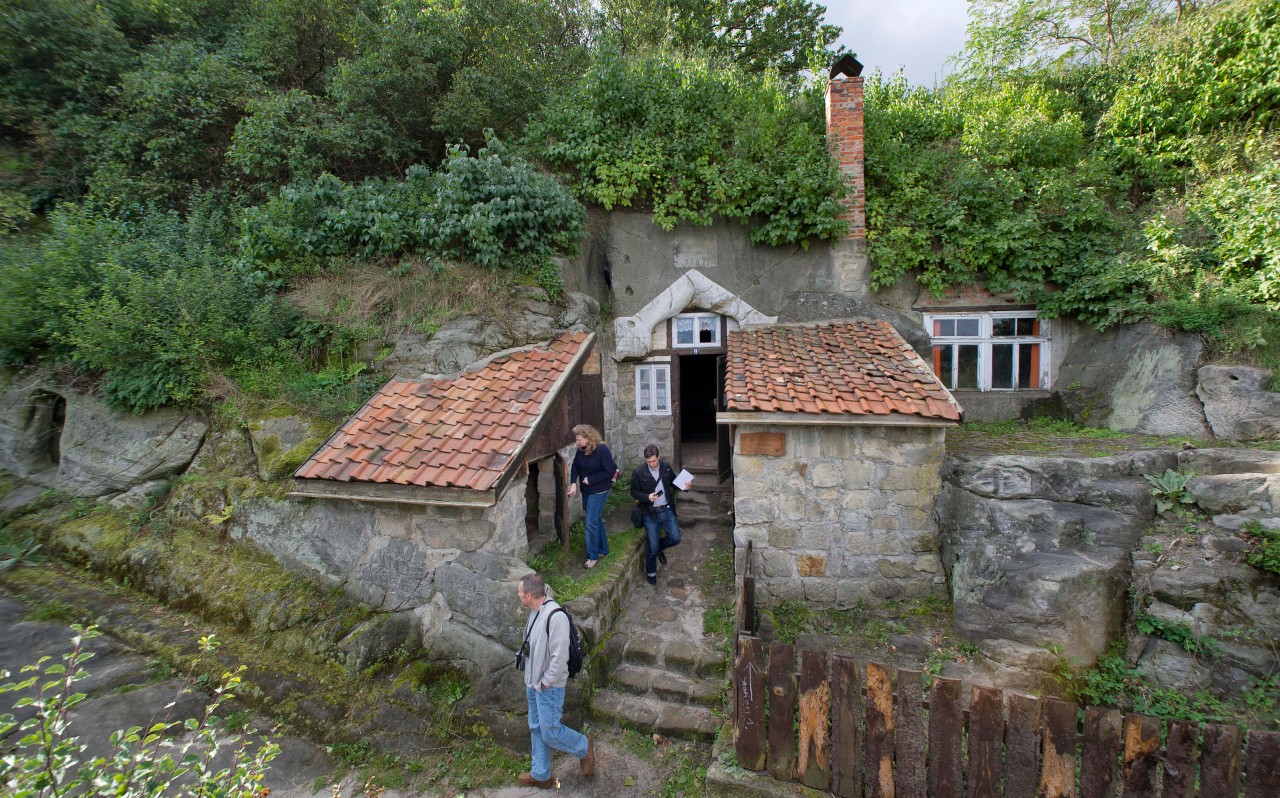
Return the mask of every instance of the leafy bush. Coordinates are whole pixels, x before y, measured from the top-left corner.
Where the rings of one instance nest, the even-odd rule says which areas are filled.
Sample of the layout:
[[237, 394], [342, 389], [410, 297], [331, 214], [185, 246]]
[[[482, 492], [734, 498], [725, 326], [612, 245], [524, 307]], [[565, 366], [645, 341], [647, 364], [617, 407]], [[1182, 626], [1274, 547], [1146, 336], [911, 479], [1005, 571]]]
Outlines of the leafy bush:
[[549, 164], [565, 173], [580, 197], [605, 207], [652, 207], [654, 221], [666, 230], [683, 221], [706, 226], [717, 214], [751, 224], [753, 242], [774, 245], [806, 242], [811, 238], [834, 238], [848, 228], [838, 219], [843, 183], [825, 147], [821, 86], [813, 85], [796, 94], [771, 73], [746, 73], [709, 59], [656, 52], [624, 56], [607, 47], [601, 48], [584, 78], [549, 104], [529, 129], [524, 140]]
[[[254, 741], [247, 728], [231, 729], [218, 714], [242, 680], [238, 674], [225, 673], [213, 689], [213, 696], [201, 717], [155, 723], [151, 727], [133, 726], [111, 734], [112, 753], [91, 759], [84, 758], [85, 745], [69, 733], [68, 712], [85, 700], [86, 694], [73, 691], [75, 683], [88, 676], [83, 664], [93, 655], [83, 649], [84, 641], [97, 635], [93, 628], [76, 628], [72, 651], [62, 656], [63, 663], [52, 663], [49, 656], [21, 669], [21, 681], [0, 685], [0, 692], [21, 695], [15, 707], [32, 708], [32, 715], [19, 723], [9, 712], [0, 716], [0, 739], [18, 731], [0, 750], [0, 781], [6, 795], [21, 798], [86, 794], [115, 796], [119, 798], [166, 798], [170, 796], [256, 798], [264, 794], [261, 783], [270, 762], [279, 754], [279, 746], [271, 741]], [[212, 762], [219, 751], [230, 746], [233, 754], [227, 767], [216, 768]], [[193, 691], [195, 664], [183, 680], [179, 695]], [[211, 636], [200, 639], [201, 651], [208, 654], [217, 648], [217, 641]]]
[[443, 254], [497, 269], [536, 271], [553, 255], [575, 254], [585, 221], [585, 211], [566, 189], [505, 148], [494, 138], [472, 158], [463, 147], [453, 147], [438, 174], [422, 166], [410, 166], [403, 181], [369, 180], [351, 186], [331, 175], [289, 186], [264, 206], [249, 209], [243, 216], [239, 268], [259, 284], [280, 287], [290, 278], [324, 267], [325, 259], [337, 257], [390, 258], [416, 253]]
[[1079, 677], [1075, 690], [1076, 698], [1086, 705], [1115, 707], [1128, 712], [1201, 722], [1219, 722], [1238, 718], [1220, 700], [1206, 693], [1187, 695], [1175, 689], [1162, 687], [1150, 681], [1136, 670], [1128, 667], [1121, 655], [1109, 654], [1099, 658], [1097, 664]]

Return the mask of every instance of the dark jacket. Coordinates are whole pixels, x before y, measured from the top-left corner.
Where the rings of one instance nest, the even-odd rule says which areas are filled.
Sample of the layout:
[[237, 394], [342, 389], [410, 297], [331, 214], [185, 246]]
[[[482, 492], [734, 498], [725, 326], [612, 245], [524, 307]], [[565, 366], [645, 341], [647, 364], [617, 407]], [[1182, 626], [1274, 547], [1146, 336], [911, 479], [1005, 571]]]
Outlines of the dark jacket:
[[576, 451], [571, 467], [570, 482], [575, 483], [584, 477], [587, 481], [581, 488], [581, 492], [585, 495], [607, 492], [611, 489], [617, 467], [607, 446], [602, 443], [598, 445], [592, 454], [586, 456], [581, 449]]
[[[653, 477], [647, 464], [642, 463], [632, 473], [630, 493], [647, 512], [653, 512], [653, 508], [648, 495], [653, 493], [657, 486], [657, 482]], [[674, 514], [676, 507], [678, 490], [674, 484], [676, 475], [671, 466], [664, 460], [660, 460], [659, 475], [664, 485], [664, 490], [668, 505]]]

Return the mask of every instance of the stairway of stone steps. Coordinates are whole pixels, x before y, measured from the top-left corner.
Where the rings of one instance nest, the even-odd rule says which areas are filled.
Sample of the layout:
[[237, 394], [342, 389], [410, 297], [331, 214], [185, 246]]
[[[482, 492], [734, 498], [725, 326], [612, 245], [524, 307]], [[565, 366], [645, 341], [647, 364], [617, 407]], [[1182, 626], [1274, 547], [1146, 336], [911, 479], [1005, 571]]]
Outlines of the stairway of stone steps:
[[707, 560], [713, 547], [732, 548], [732, 524], [722, 507], [728, 503], [727, 493], [707, 493], [694, 490], [681, 495], [678, 507], [682, 544], [667, 550], [668, 566], [659, 566], [657, 586], [650, 586], [642, 579], [636, 580], [614, 633], [605, 646], [610, 675], [608, 684], [594, 693], [591, 710], [597, 718], [646, 732], [687, 739], [712, 740], [720, 723], [726, 701], [728, 657], [703, 632], [703, 615], [707, 603], [701, 587]]

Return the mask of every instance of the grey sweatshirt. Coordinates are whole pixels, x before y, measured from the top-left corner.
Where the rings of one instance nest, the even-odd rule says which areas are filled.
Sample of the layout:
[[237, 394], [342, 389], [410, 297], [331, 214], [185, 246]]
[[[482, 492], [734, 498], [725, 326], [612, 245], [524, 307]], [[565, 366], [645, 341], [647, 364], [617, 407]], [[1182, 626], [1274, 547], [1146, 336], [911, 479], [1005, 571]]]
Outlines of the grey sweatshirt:
[[566, 613], [557, 613], [551, 620], [549, 640], [547, 630], [547, 621], [553, 611], [561, 605], [548, 597], [538, 612], [531, 613], [525, 629], [529, 644], [529, 653], [524, 672], [524, 678], [526, 686], [540, 691], [542, 686], [553, 687], [565, 687], [568, 680], [569, 621]]

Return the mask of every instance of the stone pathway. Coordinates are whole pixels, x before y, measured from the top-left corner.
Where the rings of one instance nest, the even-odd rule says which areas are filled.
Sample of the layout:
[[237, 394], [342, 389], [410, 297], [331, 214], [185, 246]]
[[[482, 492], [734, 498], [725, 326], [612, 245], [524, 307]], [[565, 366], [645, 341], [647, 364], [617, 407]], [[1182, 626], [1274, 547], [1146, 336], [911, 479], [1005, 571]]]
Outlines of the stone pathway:
[[732, 552], [732, 526], [727, 516], [719, 510], [717, 498], [694, 492], [682, 498], [680, 506], [681, 544], [666, 551], [669, 563], [660, 567], [656, 587], [639, 579], [625, 605], [624, 613], [605, 649], [610, 664], [611, 684], [595, 693], [592, 706], [597, 717], [614, 721], [631, 728], [688, 739], [711, 740], [721, 721], [726, 686], [727, 644], [704, 635], [704, 616], [709, 602], [703, 588], [707, 575], [707, 564], [716, 547]]

